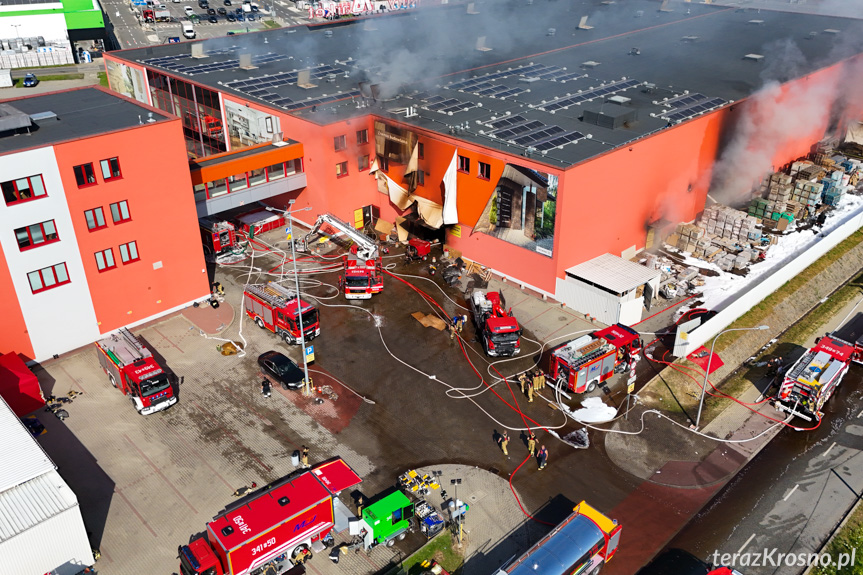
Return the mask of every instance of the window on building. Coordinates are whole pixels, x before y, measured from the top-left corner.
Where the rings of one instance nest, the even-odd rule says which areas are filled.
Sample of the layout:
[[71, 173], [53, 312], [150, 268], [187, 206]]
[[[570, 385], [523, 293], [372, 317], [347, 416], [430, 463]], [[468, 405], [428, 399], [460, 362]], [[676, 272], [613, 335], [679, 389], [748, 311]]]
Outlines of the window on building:
[[368, 143], [368, 129], [364, 129], [356, 132], [357, 138], [357, 144], [362, 145]]
[[92, 163], [89, 163], [73, 167], [78, 187], [84, 187], [97, 184]]
[[378, 164], [379, 168], [385, 172], [388, 172], [388, 158], [384, 156], [379, 155], [377, 156]]
[[19, 249], [24, 250], [43, 244], [59, 241], [54, 220], [47, 221], [16, 229], [15, 234]]
[[127, 201], [126, 200], [110, 204], [110, 208], [114, 224], [128, 221], [131, 219]]
[[286, 162], [286, 174], [289, 176], [294, 174], [303, 172], [303, 165], [301, 157], [293, 160]]
[[100, 272], [116, 268], [116, 264], [114, 259], [112, 247], [108, 249], [96, 252], [95, 257], [97, 265], [97, 268]]
[[358, 171], [363, 171], [369, 169], [369, 155], [366, 155], [358, 157]]
[[139, 260], [139, 258], [136, 241], [132, 241], [125, 244], [121, 244], [119, 247], [121, 257], [121, 261], [125, 264], [137, 261]]
[[340, 151], [346, 149], [346, 135], [342, 135], [334, 138], [334, 145], [335, 151]]
[[102, 207], [98, 207], [84, 212], [87, 226], [90, 231], [101, 229], [106, 227], [106, 223]]
[[117, 157], [100, 161], [103, 179], [106, 183], [108, 181], [121, 178], [121, 173], [118, 158]]
[[424, 144], [422, 143], [418, 143], [418, 159], [424, 159]]
[[228, 193], [226, 181], [225, 179], [222, 179], [207, 183], [208, 195], [211, 199]]
[[478, 162], [478, 177], [482, 179], [489, 180], [490, 178], [490, 164], [482, 162]]
[[237, 192], [248, 188], [248, 185], [246, 173], [236, 175], [228, 177], [229, 191], [232, 192]]
[[285, 167], [284, 163], [274, 165], [267, 167], [268, 180], [271, 181], [285, 177]]
[[260, 169], [255, 169], [249, 172], [249, 186], [255, 186], [259, 184], [266, 183], [267, 177], [265, 168], [258, 168]]
[[207, 198], [206, 184], [197, 184], [193, 186], [194, 194], [195, 201], [198, 202], [205, 201]]
[[419, 170], [416, 172], [417, 178], [417, 185], [422, 186], [425, 184], [424, 179], [425, 174], [423, 170]]
[[466, 157], [459, 155], [458, 158], [458, 171], [466, 173], [470, 173], [470, 159]]
[[343, 177], [348, 175], [348, 163], [346, 162], [336, 163], [336, 173], [337, 177]]
[[5, 202], [9, 205], [46, 196], [44, 184], [41, 174], [33, 176], [21, 178], [0, 183]]
[[28, 278], [33, 294], [62, 285], [70, 282], [65, 263], [61, 263], [28, 273]]

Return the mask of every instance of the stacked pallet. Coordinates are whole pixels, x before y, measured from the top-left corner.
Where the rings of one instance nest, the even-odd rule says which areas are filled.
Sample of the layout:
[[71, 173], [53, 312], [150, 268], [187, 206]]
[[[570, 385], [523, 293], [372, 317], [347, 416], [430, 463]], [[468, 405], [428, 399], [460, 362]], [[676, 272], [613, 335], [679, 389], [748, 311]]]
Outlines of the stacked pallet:
[[694, 225], [688, 224], [680, 224], [677, 229], [678, 240], [676, 246], [680, 251], [694, 254], [699, 247], [697, 243], [705, 237], [705, 230]]
[[794, 190], [791, 197], [792, 201], [807, 205], [815, 205], [820, 202], [824, 187], [822, 183], [815, 181], [810, 181], [802, 178], [797, 180]]
[[698, 225], [705, 229], [707, 233], [718, 237], [736, 241], [746, 242], [750, 241], [750, 235], [756, 232], [757, 218], [744, 212], [726, 206], [714, 205], [705, 210]]

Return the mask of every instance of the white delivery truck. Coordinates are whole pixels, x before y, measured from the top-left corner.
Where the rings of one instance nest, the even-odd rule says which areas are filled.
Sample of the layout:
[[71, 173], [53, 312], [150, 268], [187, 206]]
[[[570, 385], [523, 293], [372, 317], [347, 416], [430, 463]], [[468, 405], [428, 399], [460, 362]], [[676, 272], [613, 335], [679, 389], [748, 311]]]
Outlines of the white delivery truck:
[[182, 21], [181, 24], [183, 36], [188, 39], [192, 39], [196, 38], [196, 33], [194, 29], [193, 24], [189, 21]]

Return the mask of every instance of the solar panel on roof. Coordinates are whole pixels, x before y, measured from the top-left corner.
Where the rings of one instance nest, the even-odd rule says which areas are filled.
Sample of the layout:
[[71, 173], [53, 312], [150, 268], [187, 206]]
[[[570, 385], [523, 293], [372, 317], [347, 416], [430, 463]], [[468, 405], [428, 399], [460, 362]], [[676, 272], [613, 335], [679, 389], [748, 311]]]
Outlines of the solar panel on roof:
[[527, 121], [523, 116], [516, 115], [514, 116], [510, 116], [492, 121], [486, 123], [494, 129], [498, 129]]
[[541, 151], [546, 150], [567, 144], [584, 138], [584, 136], [581, 132], [573, 131], [560, 135], [556, 135], [548, 139], [537, 141], [532, 144], [532, 146]]
[[546, 125], [542, 122], [534, 120], [526, 123], [518, 124], [513, 125], [507, 128], [497, 130], [489, 134], [500, 139], [510, 139], [515, 136], [543, 127]]
[[451, 98], [438, 102], [427, 105], [426, 108], [432, 111], [437, 111], [460, 104], [459, 100]]
[[511, 97], [526, 92], [526, 90], [521, 88], [511, 88], [502, 93], [496, 95], [496, 97], [501, 99]]

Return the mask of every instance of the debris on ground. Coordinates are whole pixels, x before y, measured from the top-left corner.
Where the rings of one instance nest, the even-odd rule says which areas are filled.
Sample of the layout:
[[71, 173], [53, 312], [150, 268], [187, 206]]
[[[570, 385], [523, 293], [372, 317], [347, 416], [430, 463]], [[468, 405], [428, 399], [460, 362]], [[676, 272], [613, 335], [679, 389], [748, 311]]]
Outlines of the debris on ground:
[[216, 349], [224, 356], [234, 355], [238, 353], [243, 349], [243, 343], [238, 342], [229, 341], [223, 344], [217, 345]]
[[432, 314], [425, 314], [421, 312], [416, 312], [411, 315], [425, 327], [432, 327], [440, 331], [447, 329], [447, 322]]

